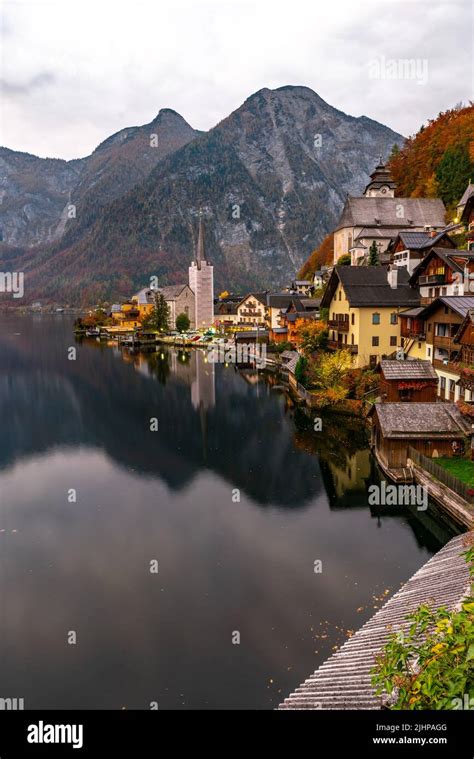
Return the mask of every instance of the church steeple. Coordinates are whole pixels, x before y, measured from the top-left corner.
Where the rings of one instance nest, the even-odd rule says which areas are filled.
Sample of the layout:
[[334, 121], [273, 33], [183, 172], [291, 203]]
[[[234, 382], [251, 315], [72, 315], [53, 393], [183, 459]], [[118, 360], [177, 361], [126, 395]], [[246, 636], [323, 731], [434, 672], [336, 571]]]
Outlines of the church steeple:
[[198, 241], [197, 245], [196, 260], [197, 265], [198, 269], [201, 269], [201, 263], [206, 260], [205, 256], [204, 241], [204, 232], [202, 216], [202, 212], [200, 210], [199, 218]]
[[379, 162], [371, 175], [371, 180], [364, 190], [364, 197], [394, 197], [396, 184], [393, 180], [390, 171], [383, 162], [382, 154], [379, 159]]

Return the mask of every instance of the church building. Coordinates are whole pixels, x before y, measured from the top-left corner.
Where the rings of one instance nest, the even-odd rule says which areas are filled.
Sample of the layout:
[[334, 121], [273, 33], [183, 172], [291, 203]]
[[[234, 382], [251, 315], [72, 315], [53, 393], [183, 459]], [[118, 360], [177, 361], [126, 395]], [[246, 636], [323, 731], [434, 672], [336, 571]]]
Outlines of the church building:
[[194, 292], [195, 326], [196, 330], [212, 326], [214, 319], [214, 297], [213, 266], [206, 259], [204, 245], [204, 232], [202, 218], [200, 216], [199, 223], [198, 243], [195, 260], [193, 260], [189, 269], [189, 287]]
[[395, 239], [401, 230], [406, 230], [433, 233], [445, 229], [445, 208], [441, 199], [429, 198], [407, 198], [395, 197], [396, 184], [380, 156], [380, 160], [371, 176], [371, 180], [360, 197], [347, 197], [338, 225], [334, 234], [334, 265], [342, 255], [351, 254], [351, 265], [367, 265], [370, 247], [375, 242], [380, 261], [384, 263], [384, 255], [390, 242]]

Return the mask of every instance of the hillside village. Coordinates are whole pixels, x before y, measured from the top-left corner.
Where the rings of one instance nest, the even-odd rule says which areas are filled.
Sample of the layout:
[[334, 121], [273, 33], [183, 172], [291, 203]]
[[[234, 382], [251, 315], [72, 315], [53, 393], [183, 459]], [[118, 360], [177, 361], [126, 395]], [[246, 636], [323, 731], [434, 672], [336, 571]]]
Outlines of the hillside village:
[[[319, 267], [310, 279], [294, 279], [284, 290], [214, 294], [214, 267], [206, 257], [204, 219], [199, 215], [197, 249], [188, 271], [188, 281], [178, 285], [143, 287], [124, 303], [112, 305], [105, 328], [108, 334], [133, 333], [132, 343], [150, 340], [200, 347], [216, 343], [258, 345], [265, 348], [268, 365], [277, 363], [298, 398], [313, 409], [332, 408], [365, 415], [372, 428], [372, 442], [379, 465], [392, 480], [405, 483], [414, 480], [413, 452], [445, 464], [447, 473], [453, 467], [445, 460], [453, 457], [466, 463], [455, 468], [463, 482], [461, 497], [471, 504], [473, 492], [469, 449], [474, 457], [474, 185], [470, 181], [456, 207], [455, 220], [446, 225], [446, 209], [441, 198], [397, 198], [396, 184], [381, 157], [361, 195], [347, 198], [334, 234], [333, 264]], [[160, 304], [163, 318], [157, 321]], [[462, 518], [471, 523], [472, 514]], [[392, 404], [397, 413], [388, 412]]]

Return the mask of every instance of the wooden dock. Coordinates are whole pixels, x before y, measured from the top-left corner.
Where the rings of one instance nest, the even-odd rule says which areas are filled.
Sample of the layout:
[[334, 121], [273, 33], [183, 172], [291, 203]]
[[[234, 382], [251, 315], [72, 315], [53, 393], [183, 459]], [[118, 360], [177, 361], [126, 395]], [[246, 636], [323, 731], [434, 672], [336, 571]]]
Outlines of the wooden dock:
[[421, 604], [430, 602], [435, 607], [445, 605], [453, 609], [468, 594], [470, 585], [467, 566], [461, 554], [465, 548], [468, 536], [472, 538], [474, 533], [466, 533], [454, 538], [415, 573], [394, 596], [335, 653], [325, 662], [280, 705], [279, 709], [377, 710], [382, 707], [381, 698], [376, 696], [372, 687], [370, 671], [375, 663], [375, 657], [386, 643], [390, 633], [406, 627], [405, 616]]

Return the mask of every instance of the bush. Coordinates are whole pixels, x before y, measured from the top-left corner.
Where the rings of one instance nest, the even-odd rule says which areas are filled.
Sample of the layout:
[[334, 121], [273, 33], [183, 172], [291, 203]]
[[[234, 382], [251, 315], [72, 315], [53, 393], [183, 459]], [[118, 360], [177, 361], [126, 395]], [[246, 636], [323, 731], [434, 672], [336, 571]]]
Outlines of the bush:
[[177, 331], [182, 332], [187, 332], [190, 326], [190, 320], [186, 313], [180, 313], [176, 318], [176, 327]]
[[474, 699], [474, 598], [473, 594], [474, 562], [474, 548], [470, 547], [463, 555], [468, 565], [471, 579], [471, 593], [462, 603], [459, 611], [441, 607], [433, 610], [428, 604], [423, 604], [405, 618], [410, 622], [409, 630], [393, 633], [384, 649], [376, 659], [377, 663], [372, 672], [372, 682], [378, 695], [388, 694], [391, 709], [422, 710], [426, 709], [447, 710], [465, 708], [465, 699]]

